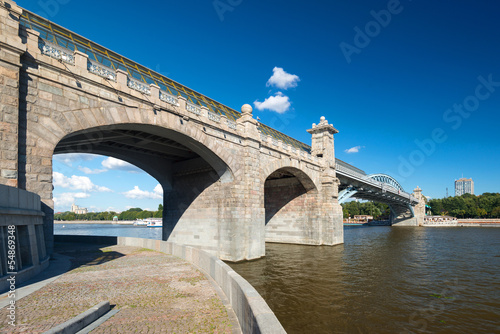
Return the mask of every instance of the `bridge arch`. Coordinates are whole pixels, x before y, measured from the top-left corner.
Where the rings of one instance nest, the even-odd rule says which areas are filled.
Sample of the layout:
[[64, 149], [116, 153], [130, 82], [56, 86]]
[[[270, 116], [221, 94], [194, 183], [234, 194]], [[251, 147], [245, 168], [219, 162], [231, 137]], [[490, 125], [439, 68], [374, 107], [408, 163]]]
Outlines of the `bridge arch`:
[[221, 140], [209, 135], [204, 127], [171, 113], [164, 113], [146, 108], [132, 108], [111, 106], [105, 103], [100, 108], [84, 108], [63, 112], [51, 110], [47, 116], [39, 115], [34, 123], [28, 117], [26, 138], [27, 146], [33, 146], [26, 155], [25, 170], [36, 172], [36, 180], [30, 179], [30, 173], [20, 173], [20, 182], [24, 182], [26, 189], [40, 194], [46, 215], [44, 229], [47, 245], [52, 245], [53, 229], [52, 158], [54, 154], [65, 153], [92, 153], [114, 157], [128, 162], [142, 169], [156, 179], [164, 189], [163, 204], [165, 209], [164, 218], [163, 239], [198, 246], [202, 246], [218, 255], [220, 234], [221, 229], [216, 226], [218, 218], [227, 214], [223, 208], [217, 207], [224, 205], [222, 200], [235, 179], [234, 170], [239, 168], [238, 163], [229, 150], [222, 148]]
[[405, 191], [398, 181], [391, 176], [386, 174], [378, 173], [376, 174], [372, 174], [367, 176], [372, 179], [383, 183], [403, 192]]
[[[401, 192], [405, 192], [403, 188], [396, 179], [386, 174], [377, 173], [379, 174], [373, 174], [366, 176], [366, 177], [379, 182], [383, 183], [384, 185], [388, 185], [397, 190]], [[350, 186], [339, 192], [338, 198], [339, 204], [346, 202], [349, 198], [354, 197], [358, 192], [357, 187]]]
[[312, 244], [321, 244], [321, 232], [318, 226], [318, 216], [320, 208], [320, 200], [318, 188], [313, 180], [312, 175], [308, 175], [307, 170], [285, 165], [281, 167], [274, 165], [274, 170], [270, 168], [264, 169], [262, 174], [265, 179], [263, 183], [265, 219], [265, 240], [268, 242], [289, 243]]

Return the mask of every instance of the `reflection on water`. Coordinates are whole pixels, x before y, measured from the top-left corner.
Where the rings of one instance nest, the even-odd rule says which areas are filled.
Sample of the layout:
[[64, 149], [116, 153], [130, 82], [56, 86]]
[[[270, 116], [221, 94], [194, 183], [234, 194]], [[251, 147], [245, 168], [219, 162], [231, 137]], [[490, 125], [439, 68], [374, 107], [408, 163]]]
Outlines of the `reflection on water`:
[[229, 264], [259, 291], [289, 333], [482, 333], [500, 332], [500, 228], [471, 228], [353, 227], [345, 229], [345, 244], [332, 247], [323, 247], [277, 244], [266, 244], [266, 258], [245, 263]]

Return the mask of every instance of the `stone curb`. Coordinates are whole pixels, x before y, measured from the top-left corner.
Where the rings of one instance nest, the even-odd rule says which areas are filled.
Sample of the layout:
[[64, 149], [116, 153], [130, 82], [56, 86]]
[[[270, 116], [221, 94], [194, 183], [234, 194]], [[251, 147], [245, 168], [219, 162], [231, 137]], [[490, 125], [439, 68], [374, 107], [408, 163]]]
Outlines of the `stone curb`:
[[43, 333], [44, 334], [72, 334], [77, 332], [84, 328], [99, 318], [104, 314], [110, 310], [110, 306], [109, 301], [104, 301], [75, 317]]

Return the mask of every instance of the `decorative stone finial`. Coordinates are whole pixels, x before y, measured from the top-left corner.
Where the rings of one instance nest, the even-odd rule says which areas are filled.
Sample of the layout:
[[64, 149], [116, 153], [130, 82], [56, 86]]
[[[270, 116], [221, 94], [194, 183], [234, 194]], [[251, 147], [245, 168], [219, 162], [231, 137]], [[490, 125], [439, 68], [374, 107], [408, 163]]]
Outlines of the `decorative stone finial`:
[[321, 116], [320, 119], [321, 122], [325, 121], [326, 118], [323, 116]]
[[245, 114], [252, 114], [253, 109], [252, 109], [251, 105], [247, 104], [244, 104], [241, 108], [241, 112]]
[[317, 126], [316, 123], [313, 123], [312, 126], [312, 128], [315, 128]]

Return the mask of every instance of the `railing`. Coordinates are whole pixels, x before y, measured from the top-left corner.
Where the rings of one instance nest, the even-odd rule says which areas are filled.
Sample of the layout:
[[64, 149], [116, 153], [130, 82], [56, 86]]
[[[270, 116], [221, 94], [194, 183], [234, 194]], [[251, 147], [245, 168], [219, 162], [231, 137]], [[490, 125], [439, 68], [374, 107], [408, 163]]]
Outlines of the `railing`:
[[117, 79], [116, 73], [117, 72], [112, 69], [104, 66], [104, 65], [89, 60], [87, 63], [87, 69], [92, 73], [102, 77], [109, 80], [117, 82], [116, 81], [116, 77]]
[[197, 106], [193, 104], [189, 103], [186, 103], [186, 110], [199, 116], [200, 114], [201, 116], [201, 109]]
[[208, 115], [207, 115], [209, 120], [216, 122], [218, 122], [219, 124], [221, 116], [210, 111], [208, 111]]
[[236, 122], [232, 121], [228, 119], [227, 122], [228, 127], [234, 130], [238, 129], [237, 128], [237, 126]]
[[146, 95], [151, 95], [151, 92], [150, 87], [137, 80], [128, 77], [127, 84], [128, 87], [138, 91]]
[[159, 96], [160, 100], [164, 101], [165, 102], [171, 104], [175, 106], [179, 106], [178, 98], [166, 92], [160, 91]]
[[74, 65], [75, 63], [74, 54], [73, 56], [73, 51], [70, 50], [45, 41], [39, 44], [42, 53], [51, 57], [59, 60], [66, 63]]

